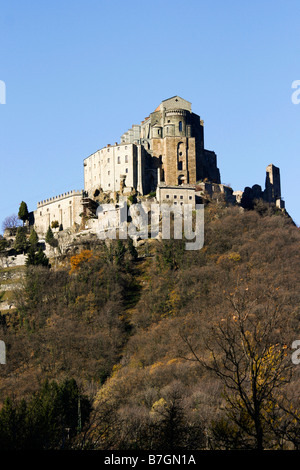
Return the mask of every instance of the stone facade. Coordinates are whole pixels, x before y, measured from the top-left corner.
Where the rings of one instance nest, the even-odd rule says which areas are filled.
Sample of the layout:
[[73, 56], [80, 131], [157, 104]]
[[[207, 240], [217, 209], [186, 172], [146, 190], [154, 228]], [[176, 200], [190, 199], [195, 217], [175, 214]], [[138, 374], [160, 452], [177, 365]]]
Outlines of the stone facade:
[[137, 188], [137, 147], [133, 144], [117, 144], [113, 146], [109, 145], [103, 149], [99, 150], [84, 160], [84, 187], [89, 196], [93, 198], [95, 191], [100, 190], [107, 192], [113, 192], [122, 190], [124, 182], [129, 189]]
[[185, 184], [194, 184], [198, 181], [206, 179], [216, 183], [220, 183], [220, 176], [215, 153], [204, 148], [204, 125], [200, 117], [191, 111], [191, 103], [177, 96], [163, 101], [140, 125], [135, 125], [121, 136], [121, 143], [116, 143], [99, 150], [84, 160], [84, 174], [85, 190], [91, 198], [96, 190], [111, 191], [118, 191], [127, 188], [134, 190], [143, 195], [155, 190], [160, 183], [179, 186]]
[[38, 202], [36, 211], [34, 211], [34, 225], [38, 234], [43, 235], [46, 233], [48, 228], [52, 222], [57, 221], [61, 225], [63, 229], [70, 228], [75, 225], [80, 226], [81, 222], [82, 204], [82, 191], [73, 191], [75, 190]]
[[195, 187], [184, 185], [180, 186], [166, 186], [160, 185], [162, 186], [158, 186], [156, 193], [156, 198], [159, 203], [168, 203], [172, 205], [178, 205], [191, 204], [194, 209], [195, 205], [195, 200], [196, 202], [195, 193]]

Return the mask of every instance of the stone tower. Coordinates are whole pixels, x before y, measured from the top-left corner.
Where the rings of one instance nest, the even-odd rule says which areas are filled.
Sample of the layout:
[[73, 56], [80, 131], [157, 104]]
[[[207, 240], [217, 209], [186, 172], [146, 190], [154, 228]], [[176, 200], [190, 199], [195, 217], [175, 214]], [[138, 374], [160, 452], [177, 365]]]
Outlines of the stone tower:
[[272, 164], [269, 164], [266, 169], [266, 180], [265, 185], [264, 198], [267, 202], [271, 203], [275, 203], [279, 207], [283, 207], [283, 202], [281, 199], [281, 189], [280, 176], [280, 172], [279, 168]]
[[121, 137], [121, 142], [133, 142], [143, 147], [144, 173], [143, 187], [145, 192], [151, 191], [161, 183], [174, 186], [188, 184], [194, 185], [198, 181], [205, 180], [220, 184], [220, 173], [217, 167], [216, 154], [204, 148], [204, 122], [191, 109], [191, 103], [177, 96], [165, 100], [138, 126], [134, 126]]
[[191, 111], [191, 103], [178, 96], [174, 96], [164, 101], [147, 117], [140, 124], [136, 124], [121, 136], [120, 142], [113, 145], [108, 145], [88, 157], [84, 161], [84, 183], [85, 191], [91, 196], [100, 189], [105, 192], [119, 191], [121, 183], [124, 192], [129, 192], [134, 190], [143, 195], [155, 191], [160, 184], [171, 186], [193, 185], [201, 181], [208, 181], [214, 183], [220, 183], [220, 176], [215, 152], [204, 149], [204, 124], [200, 117]]

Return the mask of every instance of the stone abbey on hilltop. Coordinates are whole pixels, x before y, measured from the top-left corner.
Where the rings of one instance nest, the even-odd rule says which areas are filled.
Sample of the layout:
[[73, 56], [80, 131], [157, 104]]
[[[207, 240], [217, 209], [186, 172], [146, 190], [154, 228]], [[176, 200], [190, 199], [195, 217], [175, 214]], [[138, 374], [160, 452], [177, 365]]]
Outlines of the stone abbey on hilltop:
[[[221, 183], [220, 172], [217, 166], [217, 158], [215, 152], [204, 148], [204, 124], [200, 116], [192, 112], [191, 103], [177, 96], [165, 100], [147, 117], [139, 124], [135, 125], [121, 136], [119, 143], [108, 145], [84, 159], [84, 189], [65, 193], [40, 202], [33, 214], [33, 222], [38, 234], [44, 234], [55, 220], [64, 229], [75, 227], [82, 227], [82, 215], [87, 213], [87, 208], [95, 208], [101, 197], [106, 196], [108, 200], [116, 202], [120, 196], [126, 197], [132, 195], [143, 196], [154, 193], [158, 202], [168, 202], [173, 205], [188, 203], [195, 205], [196, 199], [217, 193], [223, 193], [228, 201], [234, 203], [241, 203], [243, 191], [233, 191], [230, 187]], [[281, 198], [279, 169], [270, 164], [267, 168], [266, 186], [263, 191], [258, 184], [245, 189], [244, 194], [249, 198], [262, 198], [270, 203], [274, 203], [281, 208], [285, 207]], [[90, 228], [87, 220], [85, 228]]]

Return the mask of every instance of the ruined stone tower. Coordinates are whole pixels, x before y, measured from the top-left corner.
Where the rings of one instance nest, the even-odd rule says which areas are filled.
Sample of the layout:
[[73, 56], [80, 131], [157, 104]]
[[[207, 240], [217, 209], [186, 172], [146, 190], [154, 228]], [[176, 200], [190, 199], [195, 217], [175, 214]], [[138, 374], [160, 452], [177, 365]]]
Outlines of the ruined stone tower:
[[275, 202], [276, 204], [276, 201], [281, 200], [281, 191], [280, 176], [280, 172], [279, 168], [272, 164], [271, 164], [267, 166], [266, 171], [266, 178], [264, 198], [267, 202]]

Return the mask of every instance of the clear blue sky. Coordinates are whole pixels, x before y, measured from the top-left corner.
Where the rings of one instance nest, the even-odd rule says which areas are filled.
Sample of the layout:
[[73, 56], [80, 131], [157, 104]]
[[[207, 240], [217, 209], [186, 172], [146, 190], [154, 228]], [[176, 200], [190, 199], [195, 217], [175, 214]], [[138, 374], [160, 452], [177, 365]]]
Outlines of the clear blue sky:
[[191, 102], [193, 111], [201, 116], [205, 124], [205, 147], [217, 153], [222, 182], [231, 184], [235, 191], [257, 183], [264, 187], [266, 166], [271, 162], [280, 167], [282, 191], [288, 213], [300, 224], [299, 194], [300, 152], [300, 106], [292, 103], [292, 81], [300, 79], [300, 0], [225, 0], [152, 0], [54, 0], [48, 1], [0, 0], [0, 79], [6, 83], [6, 105], [0, 105], [0, 153], [1, 157], [0, 204], [0, 225], [6, 216], [18, 212], [19, 203], [23, 200], [27, 202], [29, 210], [34, 210], [38, 201], [72, 189], [83, 189], [83, 159], [106, 144], [118, 141], [123, 132], [149, 115], [162, 100], [177, 94]]

